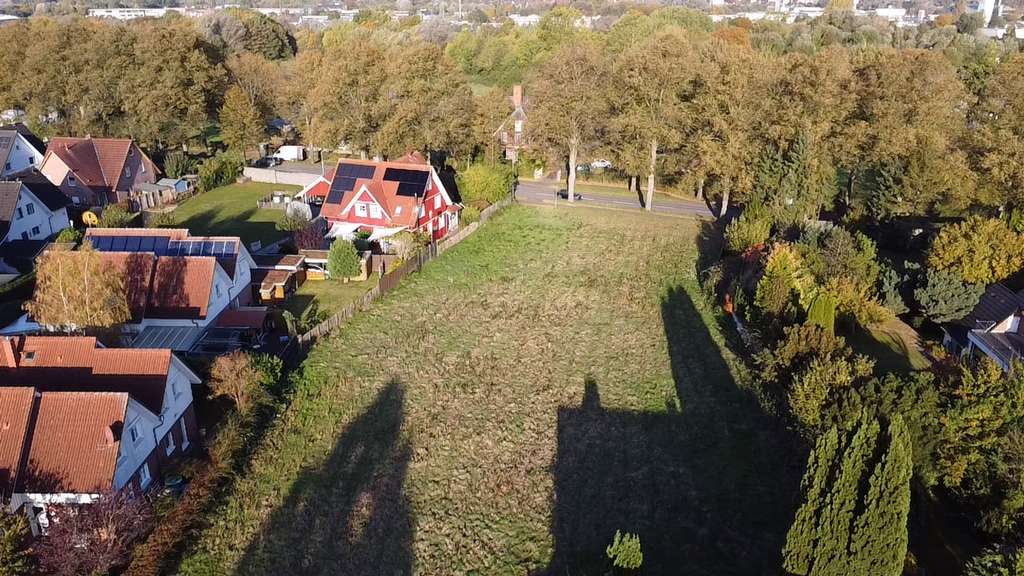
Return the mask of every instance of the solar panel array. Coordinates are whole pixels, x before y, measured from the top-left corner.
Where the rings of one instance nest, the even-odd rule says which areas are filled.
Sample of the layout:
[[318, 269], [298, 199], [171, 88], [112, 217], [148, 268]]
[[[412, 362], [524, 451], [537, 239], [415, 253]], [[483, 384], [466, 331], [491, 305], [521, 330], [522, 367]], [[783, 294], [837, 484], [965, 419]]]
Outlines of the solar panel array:
[[344, 163], [340, 163], [326, 201], [328, 203], [340, 203], [344, 193], [354, 189], [355, 183], [358, 179], [372, 179], [377, 167], [368, 165]]
[[415, 197], [422, 196], [424, 192], [429, 173], [428, 171], [420, 170], [393, 168], [386, 168], [383, 180], [399, 182], [397, 193], [401, 196], [408, 196]]
[[199, 240], [173, 240], [166, 237], [154, 236], [91, 236], [90, 240], [96, 250], [106, 252], [150, 252], [160, 256], [211, 256], [220, 257], [235, 256], [237, 252], [237, 242], [229, 241]]

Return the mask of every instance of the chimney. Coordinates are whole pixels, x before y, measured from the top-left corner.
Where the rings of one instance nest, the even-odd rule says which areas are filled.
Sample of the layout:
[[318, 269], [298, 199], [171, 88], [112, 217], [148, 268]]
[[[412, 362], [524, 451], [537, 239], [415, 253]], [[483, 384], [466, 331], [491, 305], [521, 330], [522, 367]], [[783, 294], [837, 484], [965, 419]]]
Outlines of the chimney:
[[2, 365], [9, 368], [17, 368], [17, 357], [14, 348], [12, 339], [8, 337], [2, 337], [0, 340], [0, 361], [2, 361]]
[[512, 101], [514, 108], [520, 108], [522, 105], [522, 94], [523, 96], [522, 85], [513, 85], [513, 90]]

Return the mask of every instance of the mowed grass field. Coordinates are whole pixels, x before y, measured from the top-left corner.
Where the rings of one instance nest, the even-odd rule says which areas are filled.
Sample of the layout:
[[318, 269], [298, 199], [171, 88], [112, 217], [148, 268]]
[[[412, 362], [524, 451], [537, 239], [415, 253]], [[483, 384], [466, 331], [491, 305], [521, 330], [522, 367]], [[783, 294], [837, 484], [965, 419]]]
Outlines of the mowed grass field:
[[640, 534], [646, 574], [776, 574], [784, 538], [793, 513], [805, 456], [744, 388], [712, 314], [699, 303], [696, 275], [699, 221], [582, 208], [571, 211], [512, 206], [311, 351], [290, 405], [268, 431], [248, 470], [236, 480], [223, 505], [209, 511], [209, 526], [197, 536], [179, 571], [187, 575], [606, 574], [605, 550], [617, 529]]
[[283, 219], [285, 211], [257, 208], [257, 201], [275, 191], [294, 193], [299, 191], [301, 187], [279, 184], [248, 182], [241, 184], [233, 184], [213, 189], [190, 198], [174, 210], [173, 215], [176, 226], [189, 228], [193, 235], [239, 236], [246, 245], [259, 239], [264, 246], [285, 237], [285, 233], [276, 229], [276, 224]]

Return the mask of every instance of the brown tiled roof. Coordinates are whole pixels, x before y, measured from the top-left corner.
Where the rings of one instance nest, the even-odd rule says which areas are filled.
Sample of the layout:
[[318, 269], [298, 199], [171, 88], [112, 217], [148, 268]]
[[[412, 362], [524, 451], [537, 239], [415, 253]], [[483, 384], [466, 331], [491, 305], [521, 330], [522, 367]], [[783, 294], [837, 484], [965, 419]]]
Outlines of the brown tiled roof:
[[52, 211], [57, 211], [71, 204], [71, 200], [56, 186], [34, 168], [29, 168], [25, 170], [9, 176], [9, 179], [19, 181], [27, 188]]
[[206, 317], [214, 281], [216, 261], [213, 257], [180, 256], [165, 256], [159, 257], [147, 252], [104, 252], [100, 254], [107, 265], [119, 270], [123, 275], [127, 298], [132, 319], [135, 323], [144, 318], [182, 319], [202, 319]]
[[252, 272], [251, 279], [252, 284], [260, 285], [261, 289], [269, 289], [277, 285], [284, 285], [293, 273], [287, 270], [265, 269], [257, 269]]
[[75, 174], [78, 179], [91, 188], [115, 189], [119, 180], [130, 149], [133, 143], [131, 139], [55, 137], [51, 141], [47, 151], [59, 157]]
[[0, 497], [10, 494], [20, 463], [27, 435], [35, 390], [29, 387], [0, 388]]
[[296, 269], [304, 263], [306, 257], [302, 255], [276, 254], [271, 255], [254, 255], [252, 256], [257, 268], [266, 268], [271, 269], [280, 267], [281, 268]]
[[18, 490], [31, 493], [102, 493], [112, 488], [129, 395], [125, 393], [107, 392], [42, 392], [29, 448], [27, 469], [19, 480]]
[[214, 282], [216, 259], [209, 257], [166, 257], [157, 258], [146, 316], [157, 318], [205, 318]]
[[266, 308], [260, 308], [258, 309], [230, 309], [223, 311], [217, 319], [216, 324], [217, 327], [231, 328], [248, 328], [259, 329], [263, 327], [267, 319], [268, 313]]
[[95, 337], [16, 336], [9, 339], [0, 338], [0, 348], [10, 343], [13, 347], [15, 366], [11, 366], [8, 360], [0, 353], [0, 390], [5, 386], [34, 386], [44, 391], [109, 392], [127, 392], [153, 413], [159, 415], [162, 410], [171, 361], [171, 351], [166, 349], [127, 349], [98, 347]]

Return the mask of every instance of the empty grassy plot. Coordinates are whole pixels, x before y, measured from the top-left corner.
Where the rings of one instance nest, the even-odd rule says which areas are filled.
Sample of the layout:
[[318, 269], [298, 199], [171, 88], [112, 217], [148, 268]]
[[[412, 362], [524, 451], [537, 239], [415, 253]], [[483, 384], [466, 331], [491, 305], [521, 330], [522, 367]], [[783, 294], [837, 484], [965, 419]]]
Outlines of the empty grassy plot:
[[240, 236], [247, 246], [253, 241], [260, 240], [264, 246], [286, 237], [285, 233], [276, 229], [276, 224], [283, 219], [285, 211], [257, 208], [257, 201], [274, 191], [298, 192], [301, 187], [278, 184], [248, 182], [241, 184], [234, 184], [214, 189], [191, 198], [174, 210], [173, 215], [176, 226], [189, 228], [193, 235], [215, 235]]
[[265, 575], [280, 574], [604, 574], [606, 549], [617, 529], [641, 536], [645, 574], [759, 574], [776, 572], [804, 457], [734, 378], [734, 365], [711, 314], [696, 302], [697, 221], [600, 211], [512, 207], [353, 320], [336, 336], [320, 342], [307, 359], [293, 399], [222, 506], [209, 511], [209, 526], [200, 534], [179, 570], [183, 574]]

